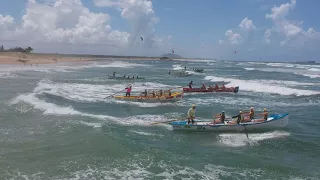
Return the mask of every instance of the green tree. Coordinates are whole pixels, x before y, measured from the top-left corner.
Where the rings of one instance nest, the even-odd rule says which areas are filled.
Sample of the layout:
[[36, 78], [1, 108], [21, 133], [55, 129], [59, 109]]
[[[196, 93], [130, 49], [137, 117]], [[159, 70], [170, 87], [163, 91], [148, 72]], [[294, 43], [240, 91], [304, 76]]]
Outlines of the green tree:
[[31, 53], [34, 49], [33, 48], [29, 46], [29, 48], [28, 46], [25, 50], [27, 53]]

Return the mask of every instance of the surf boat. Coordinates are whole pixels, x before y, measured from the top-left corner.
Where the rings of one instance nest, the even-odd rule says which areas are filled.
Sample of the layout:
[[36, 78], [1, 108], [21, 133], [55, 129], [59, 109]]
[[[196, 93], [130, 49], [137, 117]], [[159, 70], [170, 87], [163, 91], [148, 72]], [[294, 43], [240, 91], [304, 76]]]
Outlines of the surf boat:
[[198, 72], [199, 73], [203, 73], [204, 71], [204, 69], [191, 68], [193, 69], [188, 69], [188, 71]]
[[180, 71], [174, 70], [169, 70], [169, 75], [172, 75], [180, 77], [191, 76], [192, 74], [183, 70], [178, 70]]
[[203, 92], [201, 93], [206, 92], [228, 92], [237, 93], [239, 91], [239, 87], [238, 86], [236, 87], [229, 87], [224, 89], [224, 90], [220, 88], [217, 89], [213, 88], [205, 88], [207, 89], [199, 88], [183, 88], [183, 92], [189, 92], [187, 93], [196, 92]]
[[195, 120], [194, 124], [188, 124], [187, 120], [183, 121], [176, 121], [168, 123], [171, 124], [174, 130], [189, 131], [204, 131], [219, 132], [232, 131], [236, 132], [248, 130], [260, 130], [275, 129], [284, 127], [288, 124], [289, 118], [289, 114], [287, 113], [285, 114], [271, 114], [267, 120], [268, 121], [262, 121], [252, 120], [251, 122], [247, 122], [238, 124], [231, 124], [227, 122], [226, 120], [224, 124], [213, 124], [212, 122], [197, 120]]
[[156, 97], [151, 96], [147, 95], [149, 96], [140, 95], [138, 96], [134, 95], [129, 97], [130, 96], [115, 96], [114, 99], [119, 100], [127, 101], [142, 102], [173, 102], [181, 100], [183, 97], [183, 92], [173, 92], [170, 97], [168, 94], [167, 94], [160, 96], [154, 96]]
[[143, 80], [146, 78], [142, 77], [138, 77], [128, 76], [123, 77], [125, 76], [110, 76], [106, 77], [109, 79], [122, 80]]

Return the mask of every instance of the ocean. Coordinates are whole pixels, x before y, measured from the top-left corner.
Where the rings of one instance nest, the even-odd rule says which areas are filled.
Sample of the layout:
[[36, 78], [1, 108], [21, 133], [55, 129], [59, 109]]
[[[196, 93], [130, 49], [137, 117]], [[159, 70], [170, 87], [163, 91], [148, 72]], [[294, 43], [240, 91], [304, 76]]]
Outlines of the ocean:
[[[62, 179], [86, 180], [105, 179], [217, 179], [225, 180], [232, 179], [320, 179], [320, 64], [310, 64], [254, 62], [237, 62], [206, 60], [183, 60], [179, 61], [104, 61], [42, 65], [32, 67], [20, 65], [0, 65], [0, 179], [51, 179], [55, 180]], [[183, 118], [192, 104], [197, 104], [196, 116], [208, 120], [212, 119], [212, 114], [225, 111], [227, 116], [237, 115], [239, 110], [247, 111], [252, 105], [258, 113], [266, 107], [270, 113], [290, 113], [289, 124], [286, 128], [261, 132], [248, 132], [248, 139], [244, 133], [180, 132], [173, 131], [169, 124], [149, 125], [154, 122]], [[141, 92], [147, 89], [165, 89], [185, 86], [192, 80], [197, 87], [202, 84], [211, 85], [224, 82], [228, 86], [239, 86], [239, 94], [229, 93], [185, 94], [182, 100], [174, 103], [144, 103], [119, 101], [108, 96], [120, 91], [131, 84], [134, 92]], [[168, 69], [177, 68], [179, 63], [190, 68], [205, 68], [204, 73], [196, 73], [188, 77], [175, 77], [168, 74]], [[106, 79], [114, 70], [119, 75], [138, 75], [147, 79], [136, 81], [126, 81]]]

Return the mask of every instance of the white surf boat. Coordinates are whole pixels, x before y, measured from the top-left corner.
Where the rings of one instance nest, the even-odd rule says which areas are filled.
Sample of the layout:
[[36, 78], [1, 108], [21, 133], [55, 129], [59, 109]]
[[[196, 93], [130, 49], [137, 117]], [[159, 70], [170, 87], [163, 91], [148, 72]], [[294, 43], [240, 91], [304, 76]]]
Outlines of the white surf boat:
[[262, 121], [253, 120], [250, 122], [243, 123], [237, 124], [229, 124], [227, 121], [223, 124], [214, 124], [211, 122], [198, 120], [193, 124], [190, 123], [189, 125], [187, 121], [177, 121], [169, 123], [172, 125], [172, 126], [174, 130], [193, 131], [211, 131], [215, 132], [228, 131], [233, 131], [237, 132], [247, 130], [252, 130], [269, 129], [273, 129], [285, 127], [288, 123], [289, 119], [289, 114], [287, 113], [285, 114], [271, 114], [267, 120], [268, 121]]

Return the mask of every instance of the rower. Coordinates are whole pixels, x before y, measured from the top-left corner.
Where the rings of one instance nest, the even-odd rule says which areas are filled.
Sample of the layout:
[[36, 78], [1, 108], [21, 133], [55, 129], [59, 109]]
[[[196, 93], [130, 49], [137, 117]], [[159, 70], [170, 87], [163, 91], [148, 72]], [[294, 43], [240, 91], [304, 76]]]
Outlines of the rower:
[[147, 90], [144, 91], [144, 95], [146, 98], [147, 94]]
[[251, 106], [250, 111], [248, 115], [251, 122], [252, 119], [253, 120], [255, 114], [253, 106], [252, 108]]
[[264, 108], [263, 113], [257, 115], [262, 115], [263, 117], [263, 119], [256, 120], [259, 122], [264, 122], [268, 120], [268, 113], [266, 108]]
[[188, 122], [189, 125], [191, 120], [192, 125], [194, 123], [195, 115], [195, 111], [196, 105], [193, 104], [191, 108], [188, 110], [187, 114], [188, 118], [187, 116]]
[[171, 97], [171, 90], [168, 90], [169, 97]]
[[122, 76], [125, 78], [126, 76], [127, 75]]
[[128, 90], [126, 92], [126, 96], [125, 94], [126, 98], [128, 95], [130, 98], [130, 94], [132, 89], [132, 87], [130, 86], [124, 89]]
[[223, 83], [222, 87], [222, 91], [225, 91], [226, 89], [225, 85]]
[[155, 91], [152, 91], [152, 95], [154, 99], [156, 95], [155, 96]]
[[189, 84], [189, 88], [192, 89], [193, 82], [192, 80]]
[[[222, 114], [216, 115], [212, 118], [214, 118], [213, 124], [217, 124], [216, 123], [218, 124], [220, 123], [224, 124], [225, 120], [225, 112], [223, 111], [220, 113]], [[214, 119], [217, 117], [218, 117], [218, 119]]]
[[[241, 123], [244, 122], [244, 117], [242, 111], [239, 111], [239, 114], [235, 116], [231, 117], [233, 118], [237, 118], [237, 119], [236, 123], [239, 124], [240, 124], [241, 121]], [[232, 124], [234, 124], [233, 122]]]
[[113, 77], [115, 77], [116, 71], [113, 72]]
[[163, 94], [163, 91], [161, 89], [159, 92], [159, 93], [160, 98]]
[[201, 89], [204, 89], [205, 91], [206, 87], [203, 83]]
[[216, 84], [214, 89], [217, 91], [219, 88], [217, 84]]

